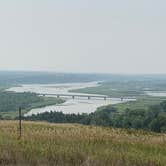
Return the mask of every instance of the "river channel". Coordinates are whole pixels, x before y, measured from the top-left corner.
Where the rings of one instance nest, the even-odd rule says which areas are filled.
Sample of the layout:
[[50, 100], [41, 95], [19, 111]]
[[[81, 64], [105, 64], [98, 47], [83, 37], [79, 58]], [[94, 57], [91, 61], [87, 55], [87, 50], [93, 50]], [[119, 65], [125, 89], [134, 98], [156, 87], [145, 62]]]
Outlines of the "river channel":
[[[81, 113], [90, 113], [96, 111], [97, 108], [101, 106], [112, 104], [115, 104], [123, 102], [129, 101], [128, 99], [124, 99], [122, 102], [120, 98], [110, 98], [106, 100], [105, 100], [102, 98], [94, 98], [94, 97], [89, 100], [85, 97], [75, 97], [73, 100], [72, 97], [65, 97], [65, 102], [62, 104], [55, 105], [43, 107], [41, 108], [36, 108], [29, 111], [25, 116], [29, 116], [33, 114], [36, 114], [45, 112], [56, 111], [66, 113], [76, 113], [74, 114]], [[54, 84], [25, 84], [18, 87], [13, 87], [9, 89], [8, 90], [8, 91], [21, 92], [32, 92], [46, 94], [66, 94], [79, 95], [77, 94], [83, 95], [87, 95], [87, 94], [79, 93], [72, 93], [68, 91], [70, 90], [88, 87], [94, 87], [99, 86], [97, 82], [91, 82], [89, 83], [78, 83]], [[93, 94], [88, 94], [89, 95], [95, 95]], [[52, 97], [56, 97], [58, 96], [54, 96]]]

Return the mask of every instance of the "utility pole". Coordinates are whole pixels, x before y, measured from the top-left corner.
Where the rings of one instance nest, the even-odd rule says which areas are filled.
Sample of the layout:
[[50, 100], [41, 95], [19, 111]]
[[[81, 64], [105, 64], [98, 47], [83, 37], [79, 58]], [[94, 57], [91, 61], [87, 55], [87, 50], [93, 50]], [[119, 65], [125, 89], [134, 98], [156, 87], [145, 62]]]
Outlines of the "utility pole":
[[19, 107], [19, 139], [21, 139], [22, 133], [22, 118], [21, 111], [21, 107]]

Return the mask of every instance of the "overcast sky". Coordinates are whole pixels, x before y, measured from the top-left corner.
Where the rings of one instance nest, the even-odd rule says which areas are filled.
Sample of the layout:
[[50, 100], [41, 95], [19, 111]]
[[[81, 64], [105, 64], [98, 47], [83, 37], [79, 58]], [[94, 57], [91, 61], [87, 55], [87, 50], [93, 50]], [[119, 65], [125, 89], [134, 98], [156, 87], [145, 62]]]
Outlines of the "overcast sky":
[[0, 0], [0, 70], [41, 70], [45, 71], [78, 72], [128, 73], [166, 73], [166, 0]]

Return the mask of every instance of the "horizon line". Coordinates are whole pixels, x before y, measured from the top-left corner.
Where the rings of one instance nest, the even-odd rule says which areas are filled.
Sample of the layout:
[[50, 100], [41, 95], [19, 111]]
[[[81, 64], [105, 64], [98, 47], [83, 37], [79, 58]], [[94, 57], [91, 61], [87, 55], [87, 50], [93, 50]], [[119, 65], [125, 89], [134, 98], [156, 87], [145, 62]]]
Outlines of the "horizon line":
[[0, 68], [0, 72], [25, 72], [29, 73], [27, 72], [38, 73], [48, 73], [63, 74], [92, 74], [107, 75], [166, 75], [166, 73], [136, 73], [138, 72], [133, 73], [125, 72], [127, 73], [119, 72], [111, 72], [113, 73], [109, 72], [81, 72], [65, 71], [61, 71], [45, 70], [6, 70], [8, 69], [2, 70]]

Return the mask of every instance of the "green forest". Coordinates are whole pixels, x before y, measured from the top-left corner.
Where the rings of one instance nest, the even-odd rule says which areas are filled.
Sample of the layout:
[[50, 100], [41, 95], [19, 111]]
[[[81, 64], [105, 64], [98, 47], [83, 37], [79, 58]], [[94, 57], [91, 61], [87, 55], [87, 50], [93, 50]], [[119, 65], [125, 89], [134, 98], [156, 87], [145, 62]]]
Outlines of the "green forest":
[[1, 92], [0, 93], [0, 115], [1, 119], [9, 119], [14, 118], [17, 116], [19, 107], [21, 107], [23, 112], [24, 113], [25, 113], [33, 108], [44, 107], [44, 106], [56, 104], [64, 102], [65, 101], [59, 98], [43, 97], [38, 96], [37, 94], [28, 92], [21, 93], [17, 93], [11, 92], [3, 91]]
[[61, 112], [48, 112], [36, 115], [33, 115], [28, 117], [24, 117], [24, 120], [39, 121], [47, 121], [53, 123], [78, 123], [86, 125], [92, 125], [103, 126], [107, 127], [110, 126], [118, 128], [135, 129], [140, 129], [157, 132], [166, 132], [166, 101], [164, 101], [157, 105], [151, 106], [146, 110], [147, 109], [127, 109], [123, 112], [114, 107], [110, 106], [106, 106], [99, 109], [95, 112], [90, 114], [64, 114]]

